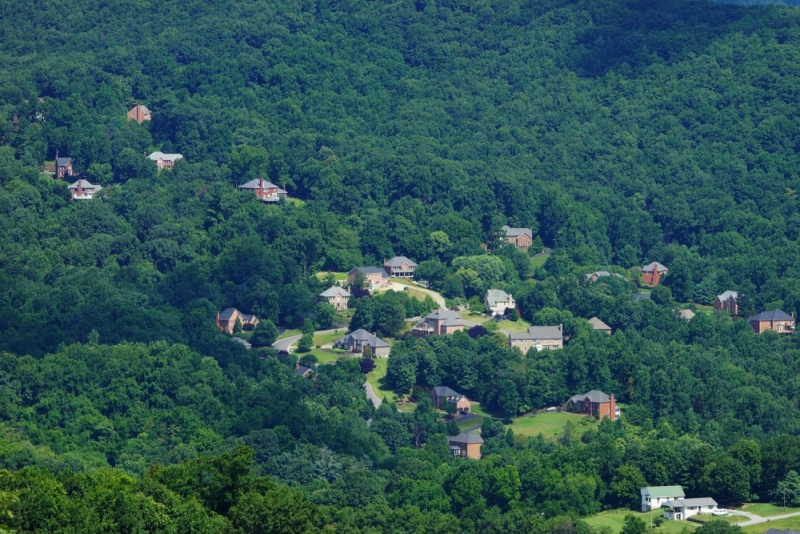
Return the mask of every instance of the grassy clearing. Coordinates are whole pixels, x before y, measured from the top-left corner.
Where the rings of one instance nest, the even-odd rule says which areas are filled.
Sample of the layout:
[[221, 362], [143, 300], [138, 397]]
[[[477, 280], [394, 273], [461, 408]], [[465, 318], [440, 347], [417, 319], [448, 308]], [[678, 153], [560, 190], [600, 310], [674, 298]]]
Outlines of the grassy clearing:
[[298, 329], [287, 329], [276, 338], [279, 340], [283, 339], [297, 335], [301, 335], [302, 334], [302, 330]]
[[497, 323], [499, 330], [503, 330], [511, 332], [520, 333], [528, 332], [527, 331], [530, 324], [525, 321], [521, 319], [517, 321], [503, 320]]
[[545, 254], [540, 256], [530, 258], [530, 266], [532, 272], [542, 267], [546, 262], [550, 255], [549, 254]]
[[[620, 532], [622, 528], [625, 516], [632, 515], [644, 521], [649, 525], [651, 516], [650, 512], [636, 512], [628, 510], [616, 510], [614, 511], [602, 512], [593, 516], [582, 519], [591, 526], [596, 527], [609, 527], [615, 534]], [[652, 531], [661, 534], [678, 534], [685, 528], [692, 530], [696, 529], [699, 525], [688, 521], [679, 521], [665, 520], [661, 528]], [[653, 510], [652, 514], [653, 520], [660, 513]]]
[[783, 506], [779, 506], [772, 503], [746, 503], [741, 509], [741, 510], [764, 517], [800, 512], [800, 508], [786, 507], [785, 512]]
[[800, 529], [800, 516], [790, 518], [777, 520], [771, 520], [765, 523], [741, 527], [743, 534], [761, 534], [771, 528], [782, 530], [790, 529], [792, 530], [796, 530]]
[[714, 516], [710, 514], [703, 514], [701, 515], [696, 515], [691, 517], [691, 520], [695, 522], [706, 523], [717, 520], [725, 522], [731, 524], [737, 524], [748, 520], [748, 518], [743, 516], [732, 515], [724, 516]]
[[459, 429], [463, 431], [463, 430], [475, 427], [483, 424], [484, 417], [478, 418], [473, 418], [461, 421], [459, 421], [456, 423]]
[[420, 301], [425, 301], [425, 300], [429, 295], [417, 289], [410, 288], [407, 290], [407, 294], [411, 297], [415, 298]]
[[317, 279], [324, 280], [328, 274], [332, 274], [335, 281], [343, 281], [347, 279], [349, 273], [343, 272], [323, 272], [325, 271], [316, 273]]
[[[388, 362], [388, 358], [376, 358], [374, 359], [376, 366], [372, 371], [366, 375], [367, 382], [371, 385], [376, 396], [383, 400], [384, 396], [390, 402], [396, 402], [401, 396], [392, 390], [386, 385], [385, 377], [386, 377]], [[402, 409], [399, 405], [398, 409]]]
[[511, 428], [516, 435], [536, 436], [540, 433], [547, 439], [553, 439], [561, 435], [564, 427], [568, 421], [573, 422], [576, 426], [577, 435], [581, 435], [590, 428], [597, 425], [597, 421], [592, 417], [564, 412], [548, 412], [539, 414], [521, 417], [517, 419], [505, 428]]
[[313, 344], [316, 348], [317, 345], [324, 345], [332, 343], [337, 340], [346, 335], [347, 331], [344, 327], [334, 332], [314, 336], [313, 340]]

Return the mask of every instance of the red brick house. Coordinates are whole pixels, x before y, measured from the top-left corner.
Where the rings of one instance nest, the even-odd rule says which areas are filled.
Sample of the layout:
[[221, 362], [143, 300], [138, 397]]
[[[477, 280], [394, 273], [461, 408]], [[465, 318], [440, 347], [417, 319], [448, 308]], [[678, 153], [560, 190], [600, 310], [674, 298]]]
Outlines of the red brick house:
[[285, 199], [287, 195], [287, 191], [274, 184], [267, 181], [262, 178], [258, 178], [239, 186], [239, 190], [244, 191], [251, 191], [255, 193], [258, 198], [264, 202], [279, 202], [282, 198]]
[[250, 315], [244, 314], [233, 308], [229, 308], [216, 314], [216, 326], [222, 331], [230, 334], [234, 331], [237, 320], [239, 321], [243, 328], [247, 326], [255, 327], [259, 321], [255, 315]]
[[775, 310], [762, 312], [747, 319], [749, 323], [754, 330], [756, 334], [760, 334], [769, 330], [782, 334], [792, 334], [795, 328], [795, 320], [794, 315], [787, 314], [781, 310], [777, 309]]
[[459, 413], [469, 413], [471, 404], [467, 397], [445, 386], [440, 386], [430, 389], [429, 394], [433, 403], [438, 409], [444, 409], [444, 405], [447, 403], [455, 405], [456, 408]]
[[589, 415], [599, 418], [608, 417], [615, 421], [620, 415], [620, 411], [616, 404], [613, 393], [610, 396], [598, 390], [592, 390], [585, 394], [576, 395], [569, 399], [566, 406], [567, 411], [574, 413]]
[[654, 286], [658, 285], [662, 277], [668, 273], [668, 268], [659, 262], [652, 262], [642, 268], [642, 278], [644, 283], [648, 285]]
[[73, 172], [73, 167], [72, 158], [64, 157], [56, 157], [55, 170], [56, 178], [61, 179], [67, 177], [71, 177], [78, 174]]
[[714, 303], [714, 309], [717, 310], [724, 311], [733, 315], [738, 314], [738, 292], [734, 291], [726, 291], [720, 295], [716, 296]]
[[526, 228], [513, 228], [506, 225], [502, 227], [505, 233], [505, 241], [514, 245], [518, 249], [526, 252], [531, 245], [533, 240], [533, 233], [532, 229]]
[[151, 112], [146, 106], [139, 104], [130, 110], [127, 114], [127, 118], [130, 120], [135, 120], [139, 125], [144, 121], [151, 121]]

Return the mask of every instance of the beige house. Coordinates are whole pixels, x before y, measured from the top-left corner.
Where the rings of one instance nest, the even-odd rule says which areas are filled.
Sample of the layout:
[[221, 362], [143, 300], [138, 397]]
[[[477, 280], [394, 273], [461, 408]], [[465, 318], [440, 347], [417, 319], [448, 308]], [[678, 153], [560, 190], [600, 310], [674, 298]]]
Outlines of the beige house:
[[604, 332], [608, 334], [612, 333], [612, 328], [597, 317], [593, 317], [587, 321], [592, 325], [593, 330], [598, 331]]
[[781, 334], [792, 334], [795, 328], [795, 320], [793, 315], [787, 314], [781, 310], [777, 309], [775, 310], [762, 312], [752, 317], [748, 318], [748, 322], [758, 335], [768, 330], [772, 330]]
[[347, 290], [339, 286], [335, 285], [330, 288], [319, 295], [319, 301], [326, 302], [332, 305], [338, 310], [347, 309], [351, 295]]
[[390, 283], [390, 277], [384, 269], [370, 266], [364, 267], [357, 267], [348, 272], [348, 284], [353, 282], [358, 272], [363, 273], [367, 285], [366, 289], [373, 290], [382, 288]]
[[444, 409], [443, 406], [447, 403], [455, 405], [456, 408], [459, 413], [469, 413], [471, 404], [467, 397], [445, 386], [439, 386], [433, 388], [428, 392], [435, 406], [440, 409]]
[[529, 326], [527, 333], [509, 333], [508, 336], [510, 346], [519, 348], [523, 353], [527, 353], [529, 349], [534, 348], [538, 351], [545, 350], [554, 350], [563, 348], [563, 340], [562, 325], [556, 326]]
[[494, 316], [501, 316], [505, 315], [507, 309], [513, 309], [516, 307], [516, 303], [511, 295], [502, 290], [490, 289], [485, 293], [484, 304], [486, 312], [491, 314]]
[[127, 118], [130, 120], [135, 120], [139, 125], [144, 121], [151, 121], [151, 111], [145, 106], [140, 104], [131, 109], [127, 114]]
[[466, 324], [462, 321], [459, 313], [455, 311], [444, 308], [439, 308], [424, 318], [412, 328], [412, 334], [416, 337], [426, 337], [430, 335], [445, 335], [452, 334], [457, 331], [463, 331]]
[[255, 327], [259, 322], [258, 318], [254, 315], [243, 314], [234, 308], [229, 308], [216, 314], [216, 326], [222, 331], [230, 334], [234, 331], [237, 319], [243, 327]]
[[372, 349], [372, 353], [377, 357], [388, 357], [390, 352], [390, 345], [385, 341], [370, 333], [363, 329], [358, 329], [334, 342], [334, 347], [356, 353], [363, 353], [364, 349], [368, 346]]
[[481, 459], [481, 447], [483, 440], [479, 434], [467, 433], [463, 433], [456, 436], [447, 436], [450, 450], [452, 455], [458, 457], [464, 457], [474, 459]]
[[383, 267], [389, 276], [403, 278], [413, 278], [414, 272], [418, 264], [403, 256], [395, 257], [383, 263]]
[[155, 163], [159, 171], [165, 169], [172, 170], [176, 161], [184, 157], [180, 154], [167, 154], [157, 151], [149, 155], [148, 158]]

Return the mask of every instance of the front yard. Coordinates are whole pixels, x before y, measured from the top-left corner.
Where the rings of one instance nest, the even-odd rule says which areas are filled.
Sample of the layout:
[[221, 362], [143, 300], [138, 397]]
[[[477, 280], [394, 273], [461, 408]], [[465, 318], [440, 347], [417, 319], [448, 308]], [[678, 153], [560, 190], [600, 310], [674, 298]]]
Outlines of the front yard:
[[539, 414], [523, 416], [513, 421], [510, 425], [506, 425], [506, 428], [511, 428], [515, 434], [529, 436], [536, 436], [541, 433], [547, 439], [554, 439], [561, 435], [564, 427], [568, 421], [574, 422], [576, 428], [576, 432], [578, 436], [582, 435], [588, 429], [598, 424], [595, 418], [582, 415], [565, 412], [547, 412]]

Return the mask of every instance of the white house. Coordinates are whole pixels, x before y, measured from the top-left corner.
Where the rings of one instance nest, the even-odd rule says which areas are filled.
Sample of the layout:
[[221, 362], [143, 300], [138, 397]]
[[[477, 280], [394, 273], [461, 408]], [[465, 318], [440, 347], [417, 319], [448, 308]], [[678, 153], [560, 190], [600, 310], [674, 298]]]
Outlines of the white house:
[[661, 486], [659, 487], [649, 487], [641, 488], [640, 492], [642, 499], [642, 512], [646, 512], [652, 509], [658, 509], [666, 502], [685, 498], [685, 493], [680, 486]]
[[505, 315], [507, 309], [512, 309], [516, 307], [516, 304], [512, 296], [501, 290], [490, 289], [485, 293], [484, 303], [485, 309], [487, 313], [490, 313], [494, 316], [501, 316]]
[[680, 520], [684, 520], [692, 516], [699, 514], [710, 513], [718, 507], [717, 502], [712, 498], [693, 498], [691, 499], [679, 499], [668, 501], [662, 505], [664, 512], [663, 517], [667, 519]]

